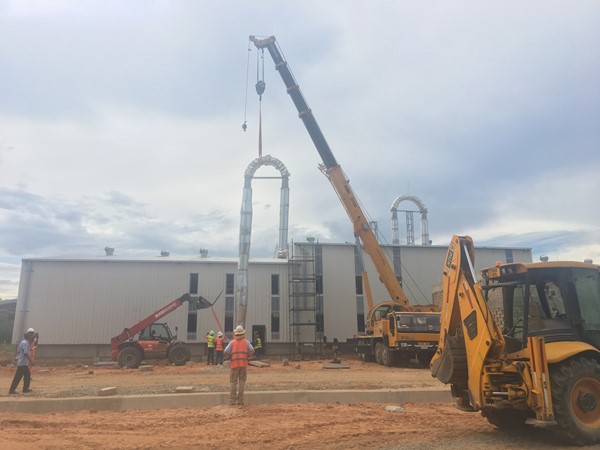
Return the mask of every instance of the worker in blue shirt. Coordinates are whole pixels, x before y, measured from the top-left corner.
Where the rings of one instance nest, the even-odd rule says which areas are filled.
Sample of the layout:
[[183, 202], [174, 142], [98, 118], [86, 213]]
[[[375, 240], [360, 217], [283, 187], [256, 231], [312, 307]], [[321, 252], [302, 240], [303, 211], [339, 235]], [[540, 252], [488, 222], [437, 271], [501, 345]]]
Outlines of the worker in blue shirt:
[[35, 340], [36, 334], [34, 328], [29, 328], [24, 335], [24, 339], [18, 344], [16, 359], [17, 365], [17, 369], [12, 382], [9, 392], [9, 394], [17, 394], [16, 389], [22, 378], [24, 378], [23, 393], [31, 392], [30, 387], [31, 375], [30, 371], [31, 357], [31, 343]]

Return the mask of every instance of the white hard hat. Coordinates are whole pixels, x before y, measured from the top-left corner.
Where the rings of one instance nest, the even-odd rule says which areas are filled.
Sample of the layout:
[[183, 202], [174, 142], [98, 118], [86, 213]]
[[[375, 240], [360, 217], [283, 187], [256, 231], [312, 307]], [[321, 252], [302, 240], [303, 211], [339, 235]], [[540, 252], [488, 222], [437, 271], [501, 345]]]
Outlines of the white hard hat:
[[220, 337], [224, 334], [220, 331], [218, 333], [219, 338]]
[[33, 328], [29, 328], [27, 331], [27, 333], [35, 333], [35, 330]]
[[239, 336], [246, 334], [244, 328], [240, 325], [239, 325], [235, 328], [234, 333], [234, 335]]

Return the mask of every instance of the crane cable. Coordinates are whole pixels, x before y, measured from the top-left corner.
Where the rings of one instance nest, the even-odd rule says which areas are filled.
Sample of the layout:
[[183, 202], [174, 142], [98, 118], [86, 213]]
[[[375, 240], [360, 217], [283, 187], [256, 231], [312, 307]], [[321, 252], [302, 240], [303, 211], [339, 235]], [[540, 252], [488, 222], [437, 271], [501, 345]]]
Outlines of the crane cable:
[[[264, 79], [264, 48], [259, 52], [257, 52], [257, 81], [255, 87], [257, 93], [259, 97], [259, 139], [258, 144], [259, 158], [262, 158], [262, 94], [264, 93], [266, 86]], [[262, 73], [259, 72], [262, 67]]]
[[242, 130], [245, 132], [247, 129], [247, 112], [248, 96], [248, 92], [249, 70], [249, 66], [251, 47], [251, 43], [249, 42], [248, 44], [247, 63], [246, 79], [245, 94], [244, 116], [244, 121], [242, 125]]

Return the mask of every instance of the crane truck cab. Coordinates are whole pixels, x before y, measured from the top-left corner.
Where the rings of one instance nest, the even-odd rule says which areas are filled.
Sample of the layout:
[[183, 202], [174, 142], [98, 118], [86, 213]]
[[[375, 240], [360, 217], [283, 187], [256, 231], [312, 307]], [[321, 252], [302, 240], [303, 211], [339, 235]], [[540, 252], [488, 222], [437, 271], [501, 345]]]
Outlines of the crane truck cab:
[[443, 273], [443, 297], [439, 347], [431, 362], [432, 376], [449, 385], [460, 409], [480, 412], [491, 423], [501, 429], [511, 429], [524, 426], [529, 418], [557, 424], [561, 434], [577, 444], [600, 444], [600, 267], [591, 263], [571, 262], [508, 263], [482, 270], [480, 282], [474, 270], [474, 246], [470, 236], [454, 236], [449, 247]]

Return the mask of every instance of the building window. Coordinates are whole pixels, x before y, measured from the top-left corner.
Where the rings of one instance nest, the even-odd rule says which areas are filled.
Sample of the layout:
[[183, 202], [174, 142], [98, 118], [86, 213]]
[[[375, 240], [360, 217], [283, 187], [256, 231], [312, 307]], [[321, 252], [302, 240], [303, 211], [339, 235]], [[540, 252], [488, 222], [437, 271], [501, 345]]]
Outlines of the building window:
[[189, 293], [192, 294], [197, 294], [198, 292], [198, 273], [190, 273], [189, 284]]
[[324, 322], [323, 299], [323, 295], [316, 295], [316, 318], [315, 316], [316, 323], [316, 331], [319, 336], [322, 337], [324, 330]]
[[356, 275], [355, 277], [356, 295], [363, 295], [363, 290], [362, 275]]
[[197, 332], [197, 304], [188, 302], [188, 306], [187, 329], [187, 341], [195, 341]]
[[274, 295], [271, 299], [271, 339], [272, 341], [280, 339], [280, 297]]
[[226, 286], [225, 290], [226, 294], [225, 303], [225, 309], [224, 332], [232, 334], [234, 327], [234, 311], [235, 307], [234, 296], [234, 274], [230, 273], [226, 273]]
[[358, 332], [364, 332], [365, 330], [365, 324], [364, 303], [364, 299], [362, 295], [357, 295], [356, 299], [357, 319], [357, 328]]
[[318, 295], [322, 295], [323, 293], [323, 275], [316, 275], [315, 280], [315, 286], [316, 294]]
[[271, 340], [280, 340], [280, 280], [279, 274], [272, 274], [271, 277]]
[[505, 249], [506, 262], [509, 263], [513, 263], [514, 261], [513, 257], [513, 253], [512, 249]]
[[234, 316], [234, 296], [227, 296], [225, 299], [225, 325], [224, 323], [225, 332], [233, 332]]
[[233, 295], [234, 293], [234, 274], [230, 273], [226, 274], [226, 295]]
[[279, 295], [279, 274], [272, 274], [271, 277], [271, 295]]

